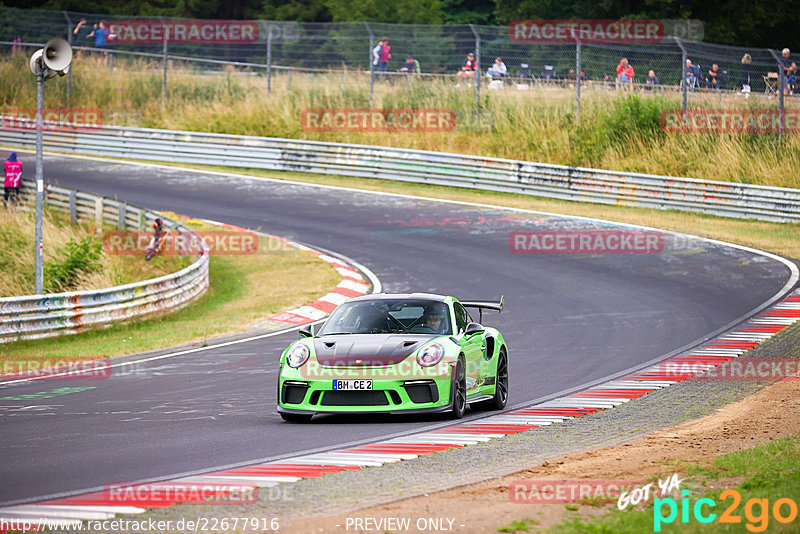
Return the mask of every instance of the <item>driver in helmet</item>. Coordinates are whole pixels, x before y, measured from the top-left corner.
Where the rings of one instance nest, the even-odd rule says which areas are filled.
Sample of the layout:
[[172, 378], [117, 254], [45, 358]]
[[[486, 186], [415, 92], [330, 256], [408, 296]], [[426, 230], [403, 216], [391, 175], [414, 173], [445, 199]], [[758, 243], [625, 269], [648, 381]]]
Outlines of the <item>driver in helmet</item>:
[[426, 309], [422, 325], [427, 328], [437, 333], [443, 333], [444, 321], [444, 313], [442, 309], [438, 307], [431, 307]]

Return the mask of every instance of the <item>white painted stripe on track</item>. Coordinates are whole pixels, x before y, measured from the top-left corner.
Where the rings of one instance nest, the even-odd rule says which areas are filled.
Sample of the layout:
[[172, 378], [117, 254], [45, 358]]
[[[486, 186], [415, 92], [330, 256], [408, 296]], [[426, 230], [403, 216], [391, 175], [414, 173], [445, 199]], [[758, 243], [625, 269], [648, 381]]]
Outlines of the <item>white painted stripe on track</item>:
[[57, 512], [61, 510], [101, 512], [116, 514], [136, 514], [145, 512], [146, 508], [128, 505], [97, 505], [83, 504], [67, 505], [34, 504], [15, 506], [0, 509], [0, 514], [10, 511], [27, 511], [27, 509], [44, 512]]
[[113, 518], [116, 513], [106, 512], [95, 512], [83, 510], [71, 510], [67, 509], [63, 510], [43, 511], [32, 509], [34, 510], [14, 511], [6, 512], [5, 509], [0, 509], [0, 517], [39, 518], [48, 518], [92, 520], [101, 520]]

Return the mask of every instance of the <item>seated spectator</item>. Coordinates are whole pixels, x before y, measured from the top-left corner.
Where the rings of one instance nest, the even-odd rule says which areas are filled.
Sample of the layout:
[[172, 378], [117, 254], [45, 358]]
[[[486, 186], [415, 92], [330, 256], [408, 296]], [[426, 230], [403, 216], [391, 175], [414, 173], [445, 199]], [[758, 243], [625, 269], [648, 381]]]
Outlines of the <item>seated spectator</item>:
[[685, 82], [690, 89], [692, 89], [699, 86], [702, 76], [699, 66], [693, 64], [691, 60], [687, 58], [686, 63], [686, 77]]
[[648, 73], [648, 77], [646, 81], [646, 90], [652, 90], [654, 86], [660, 85], [660, 81], [655, 74], [654, 70], [650, 69]]
[[500, 78], [506, 76], [508, 71], [506, 66], [502, 60], [498, 56], [495, 60], [494, 64], [487, 70], [486, 75], [491, 78]]
[[406, 60], [401, 66], [398, 70], [398, 72], [418, 74], [422, 72], [418, 61], [409, 55]]
[[622, 58], [620, 62], [616, 68], [617, 76], [616, 80], [618, 84], [622, 84], [623, 87], [628, 86], [633, 83], [635, 74], [632, 65], [631, 66], [626, 58]]
[[750, 54], [744, 54], [741, 60], [742, 67], [741, 71], [740, 80], [740, 84], [742, 87], [742, 91], [745, 95], [745, 98], [749, 98], [749, 95], [751, 91], [751, 68], [752, 58]]
[[798, 68], [796, 63], [792, 62], [790, 67], [789, 74], [787, 78], [787, 83], [789, 94], [795, 94], [797, 87], [797, 78]]
[[789, 85], [788, 81], [790, 77], [794, 75], [796, 76], [796, 72], [792, 71], [791, 65], [793, 64], [790, 58], [790, 49], [784, 48], [781, 53], [781, 57], [778, 62], [778, 68], [779, 80], [782, 73], [785, 78], [787, 84], [784, 88], [784, 94], [789, 94]]
[[[465, 80], [474, 78], [475, 71], [477, 64], [475, 57], [473, 53], [469, 53], [467, 59], [465, 63], [457, 74], [457, 80]], [[460, 83], [459, 81], [455, 87], [460, 87]]]
[[707, 72], [707, 76], [705, 82], [706, 88], [715, 89], [719, 89], [721, 82], [721, 73], [717, 64], [713, 64], [711, 68]]

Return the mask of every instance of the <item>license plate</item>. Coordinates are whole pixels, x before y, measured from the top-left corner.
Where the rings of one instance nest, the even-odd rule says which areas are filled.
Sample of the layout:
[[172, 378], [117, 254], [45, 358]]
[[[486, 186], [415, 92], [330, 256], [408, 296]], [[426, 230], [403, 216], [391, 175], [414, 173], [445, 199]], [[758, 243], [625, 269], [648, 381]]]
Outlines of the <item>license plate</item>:
[[349, 391], [368, 390], [372, 390], [372, 380], [333, 380], [333, 391]]

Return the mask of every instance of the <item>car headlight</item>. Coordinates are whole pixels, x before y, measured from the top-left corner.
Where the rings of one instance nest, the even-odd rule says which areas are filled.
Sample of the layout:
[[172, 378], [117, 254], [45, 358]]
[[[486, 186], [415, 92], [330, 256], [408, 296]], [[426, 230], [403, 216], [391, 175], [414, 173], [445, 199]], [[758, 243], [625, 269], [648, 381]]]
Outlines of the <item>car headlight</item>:
[[432, 343], [417, 354], [417, 363], [423, 367], [429, 367], [438, 364], [444, 356], [445, 351], [443, 346], [437, 343]]
[[303, 365], [307, 360], [309, 356], [310, 352], [308, 348], [305, 344], [300, 343], [291, 348], [287, 356], [287, 362], [290, 367], [297, 368]]

